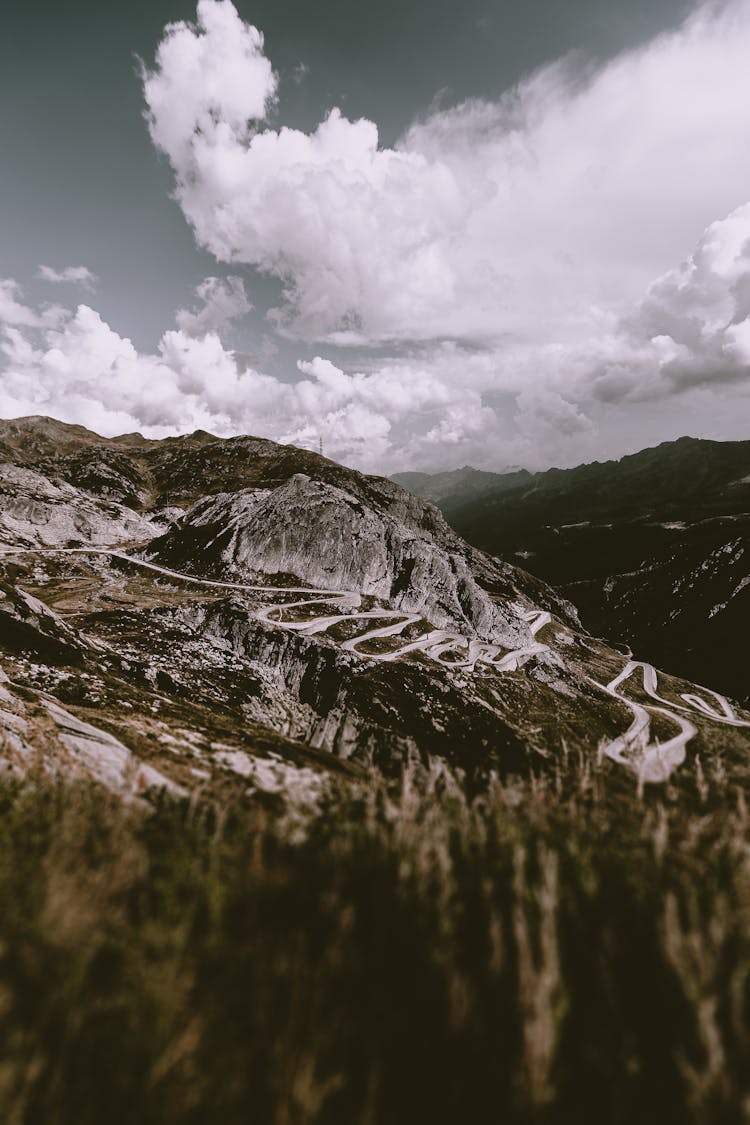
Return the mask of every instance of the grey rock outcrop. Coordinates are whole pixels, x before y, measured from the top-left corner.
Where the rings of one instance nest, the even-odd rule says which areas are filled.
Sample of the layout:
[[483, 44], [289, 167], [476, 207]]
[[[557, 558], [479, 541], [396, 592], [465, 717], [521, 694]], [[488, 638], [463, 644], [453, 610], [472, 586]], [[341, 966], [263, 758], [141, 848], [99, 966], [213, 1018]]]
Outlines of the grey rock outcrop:
[[53, 481], [29, 468], [0, 462], [0, 544], [49, 547], [83, 544], [107, 545], [152, 537], [159, 530], [149, 518], [119, 504], [97, 499], [84, 493], [65, 481]]
[[449, 530], [438, 510], [389, 482], [377, 482], [367, 496], [297, 474], [276, 488], [219, 495], [197, 504], [167, 536], [149, 549], [148, 557], [175, 562], [181, 539], [192, 548], [196, 529], [204, 529], [206, 561], [220, 557], [223, 573], [242, 579], [258, 575], [291, 574], [306, 584], [325, 589], [354, 591], [381, 599], [404, 611], [422, 614], [438, 628], [455, 628], [466, 634], [514, 647], [530, 641], [529, 629], [509, 602], [497, 603], [474, 579], [462, 542]]

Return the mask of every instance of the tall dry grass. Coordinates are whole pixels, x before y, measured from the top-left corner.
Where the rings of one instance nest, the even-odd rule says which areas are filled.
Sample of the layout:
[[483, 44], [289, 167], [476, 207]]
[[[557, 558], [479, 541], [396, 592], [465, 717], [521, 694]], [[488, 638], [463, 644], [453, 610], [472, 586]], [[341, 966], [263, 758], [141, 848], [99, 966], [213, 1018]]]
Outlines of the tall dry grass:
[[379, 1125], [504, 1122], [738, 1122], [750, 1119], [750, 819], [744, 798], [723, 768], [705, 763], [684, 772], [678, 786], [638, 793], [636, 783], [596, 760], [565, 754], [546, 777], [510, 778], [473, 795], [442, 766], [407, 771], [397, 786], [373, 777], [371, 785], [336, 790], [305, 828], [290, 833], [276, 807], [242, 803], [228, 807], [163, 803], [150, 813], [125, 808], [94, 788], [54, 786], [42, 781], [0, 791], [0, 1117], [10, 1125], [231, 1125]]

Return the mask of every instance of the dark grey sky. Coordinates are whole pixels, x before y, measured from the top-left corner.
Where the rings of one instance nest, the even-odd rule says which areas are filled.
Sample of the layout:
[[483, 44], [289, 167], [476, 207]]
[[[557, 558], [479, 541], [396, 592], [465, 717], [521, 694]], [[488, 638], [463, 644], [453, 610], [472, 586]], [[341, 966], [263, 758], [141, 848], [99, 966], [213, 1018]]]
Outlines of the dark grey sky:
[[[150, 61], [166, 22], [194, 18], [194, 3], [185, 0], [40, 0], [5, 4], [0, 33], [0, 276], [13, 276], [33, 292], [32, 275], [41, 261], [57, 267], [83, 262], [102, 279], [95, 304], [103, 316], [142, 347], [151, 347], [202, 278], [221, 271], [209, 254], [198, 251], [178, 206], [170, 200], [171, 174], [154, 152], [142, 119], [142, 93], [135, 72], [135, 55]], [[604, 58], [676, 24], [691, 6], [686, 0], [471, 0], [382, 0], [377, 4], [355, 0], [237, 0], [239, 13], [266, 33], [266, 50], [282, 79], [279, 118], [289, 125], [312, 128], [327, 108], [338, 103], [349, 117], [365, 115], [377, 122], [386, 144], [438, 97], [443, 105], [471, 96], [495, 96], [528, 71], [573, 49]], [[262, 309], [273, 287], [244, 272], [249, 294]], [[245, 341], [251, 350], [264, 329], [259, 315], [244, 326]], [[293, 80], [299, 63], [308, 68], [300, 83]]]

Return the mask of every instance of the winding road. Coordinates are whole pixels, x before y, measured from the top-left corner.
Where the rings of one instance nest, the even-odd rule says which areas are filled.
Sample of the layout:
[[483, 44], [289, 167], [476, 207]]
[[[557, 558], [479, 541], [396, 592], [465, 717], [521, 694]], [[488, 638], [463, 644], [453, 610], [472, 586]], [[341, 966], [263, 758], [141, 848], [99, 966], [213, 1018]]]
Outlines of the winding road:
[[[738, 727], [750, 728], [750, 722], [739, 718], [726, 698], [711, 689], [701, 688], [716, 700], [719, 710], [697, 694], [684, 693], [680, 696], [688, 705], [687, 707], [665, 699], [658, 692], [658, 673], [652, 664], [629, 660], [620, 674], [607, 685], [596, 685], [630, 708], [635, 718], [626, 732], [604, 747], [603, 751], [606, 756], [634, 771], [644, 782], [663, 782], [685, 761], [687, 743], [697, 734], [697, 729], [690, 720], [677, 712], [689, 713], [693, 711], [716, 722]], [[618, 689], [640, 669], [644, 693], [663, 706], [644, 706], [623, 695]], [[651, 739], [651, 716], [654, 712], [676, 723], [679, 733], [664, 743]]]
[[[405, 655], [420, 652], [444, 667], [472, 672], [480, 662], [500, 672], [517, 670], [533, 655], [550, 649], [535, 638], [553, 619], [548, 611], [528, 610], [515, 604], [513, 608], [527, 624], [532, 638], [526, 645], [514, 650], [442, 629], [431, 629], [387, 651], [361, 651], [362, 645], [383, 639], [396, 638], [423, 619], [420, 614], [385, 608], [361, 609], [362, 596], [353, 591], [253, 585], [195, 577], [107, 548], [45, 548], [45, 553], [105, 555], [173, 580], [207, 587], [259, 594], [296, 595], [293, 600], [265, 605], [255, 610], [255, 616], [269, 625], [310, 636], [323, 633], [342, 622], [388, 621], [340, 642], [340, 647], [372, 662], [392, 662]], [[750, 722], [739, 717], [725, 697], [712, 689], [700, 688], [709, 699], [694, 692], [681, 694], [682, 703], [666, 699], [658, 693], [658, 673], [651, 664], [630, 659], [614, 679], [604, 686], [591, 678], [591, 684], [626, 706], [634, 717], [627, 730], [602, 748], [603, 755], [634, 772], [643, 782], [662, 783], [685, 761], [687, 743], [698, 733], [688, 715], [735, 727], [750, 728]], [[678, 732], [664, 743], [652, 737], [651, 721], [655, 714], [675, 724]], [[654, 703], [642, 704], [629, 698], [621, 690], [636, 674], [640, 673], [643, 691]], [[336, 606], [344, 612], [287, 620], [288, 613], [317, 605]], [[23, 548], [5, 553], [29, 553], [29, 549]]]
[[[515, 650], [445, 630], [430, 630], [396, 648], [386, 652], [360, 652], [359, 645], [378, 639], [396, 636], [423, 619], [421, 614], [383, 608], [357, 611], [363, 602], [360, 594], [346, 590], [266, 586], [199, 578], [146, 561], [114, 549], [90, 547], [76, 548], [48, 548], [47, 553], [105, 555], [171, 579], [208, 587], [260, 594], [306, 594], [305, 598], [263, 606], [255, 611], [255, 616], [266, 623], [305, 635], [321, 634], [340, 622], [393, 619], [393, 624], [376, 627], [341, 643], [341, 648], [373, 661], [391, 662], [403, 655], [420, 651], [440, 664], [451, 668], [472, 671], [478, 663], [486, 663], [502, 671], [515, 670], [536, 653], [548, 651], [548, 646], [535, 640]], [[287, 620], [284, 615], [289, 611], [317, 604], [336, 605], [347, 612], [297, 620]], [[526, 610], [519, 606], [513, 608], [527, 624], [533, 639], [552, 619], [551, 614], [541, 610]]]

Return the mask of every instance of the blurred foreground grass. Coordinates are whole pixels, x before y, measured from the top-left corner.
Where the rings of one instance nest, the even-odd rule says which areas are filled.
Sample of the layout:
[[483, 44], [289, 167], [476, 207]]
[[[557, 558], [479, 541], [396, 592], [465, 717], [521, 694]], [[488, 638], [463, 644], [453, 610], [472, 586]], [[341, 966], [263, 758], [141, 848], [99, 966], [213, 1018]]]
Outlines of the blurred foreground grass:
[[329, 1125], [445, 1125], [514, 1122], [643, 1123], [750, 1121], [750, 818], [742, 793], [721, 770], [686, 766], [678, 786], [638, 794], [630, 777], [570, 758], [548, 778], [509, 779], [470, 799], [457, 780], [442, 771], [333, 792], [302, 831], [272, 808], [244, 800], [229, 807], [163, 803], [152, 812], [125, 808], [99, 789], [35, 784], [0, 790], [0, 1119], [7, 1125]]

